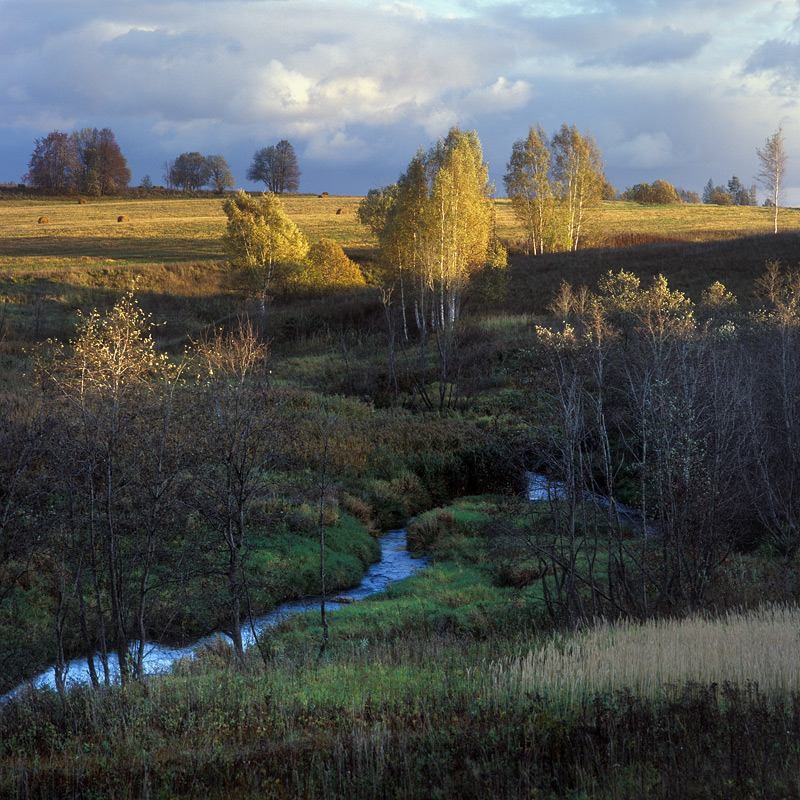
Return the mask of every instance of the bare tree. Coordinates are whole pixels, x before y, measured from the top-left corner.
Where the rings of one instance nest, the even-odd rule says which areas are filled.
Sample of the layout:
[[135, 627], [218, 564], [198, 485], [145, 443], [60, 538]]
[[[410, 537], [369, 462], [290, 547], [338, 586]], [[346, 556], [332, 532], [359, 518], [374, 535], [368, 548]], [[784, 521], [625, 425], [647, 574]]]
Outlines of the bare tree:
[[243, 322], [237, 330], [201, 344], [198, 349], [205, 374], [200, 397], [197, 451], [201, 456], [202, 512], [212, 527], [217, 545], [209, 549], [210, 557], [222, 559], [218, 564], [209, 564], [210, 573], [222, 578], [224, 585], [222, 592], [229, 609], [227, 631], [231, 637], [237, 658], [241, 661], [244, 656], [242, 629], [248, 601], [248, 562], [251, 532], [257, 505], [263, 505], [274, 487], [274, 471], [279, 462], [283, 435], [276, 415], [277, 399], [269, 387], [267, 366], [270, 354], [268, 345], [262, 343], [250, 322]]
[[55, 192], [69, 191], [75, 184], [81, 168], [74, 141], [69, 134], [57, 131], [53, 131], [45, 137], [35, 141], [35, 148], [28, 163], [29, 171], [24, 178], [27, 182], [39, 188]]
[[779, 206], [783, 191], [783, 182], [789, 157], [786, 148], [781, 125], [771, 136], [766, 139], [764, 147], [756, 149], [759, 162], [758, 179], [761, 184], [767, 191], [774, 208], [774, 233], [778, 233], [778, 216]]
[[277, 145], [264, 148], [255, 152], [250, 168], [247, 173], [247, 178], [253, 181], [264, 182], [268, 191], [278, 194], [286, 192], [298, 192], [299, 186], [300, 172], [293, 146], [286, 140], [281, 140]]

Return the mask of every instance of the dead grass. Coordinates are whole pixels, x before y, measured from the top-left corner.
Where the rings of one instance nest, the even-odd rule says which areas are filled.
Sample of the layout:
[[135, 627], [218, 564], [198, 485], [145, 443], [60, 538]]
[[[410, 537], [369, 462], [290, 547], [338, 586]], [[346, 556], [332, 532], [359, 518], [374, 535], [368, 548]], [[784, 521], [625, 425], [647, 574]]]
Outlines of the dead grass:
[[497, 663], [486, 668], [487, 686], [490, 695], [522, 696], [526, 693], [556, 694], [565, 699], [583, 697], [599, 692], [629, 690], [639, 696], [653, 698], [663, 693], [666, 686], [680, 687], [690, 682], [703, 685], [731, 683], [742, 687], [755, 682], [762, 692], [800, 692], [800, 608], [769, 605], [747, 613], [729, 613], [717, 620], [699, 616], [681, 620], [659, 620], [647, 622], [601, 623], [581, 633], [562, 636], [520, 658]]

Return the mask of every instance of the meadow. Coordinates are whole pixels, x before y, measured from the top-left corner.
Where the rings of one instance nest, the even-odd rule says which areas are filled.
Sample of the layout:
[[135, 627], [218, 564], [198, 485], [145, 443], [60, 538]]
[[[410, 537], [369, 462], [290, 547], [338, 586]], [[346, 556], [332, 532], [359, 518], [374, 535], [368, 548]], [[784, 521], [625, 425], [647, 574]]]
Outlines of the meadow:
[[[671, 337], [653, 392], [680, 373], [693, 391], [712, 373], [760, 368], [747, 392], [722, 382], [696, 400], [704, 420], [716, 404], [730, 410], [726, 441], [775, 439], [773, 354], [793, 355], [794, 305], [778, 333], [759, 317], [755, 290], [768, 262], [797, 267], [800, 211], [786, 208], [776, 237], [769, 209], [605, 202], [597, 210], [585, 250], [531, 257], [507, 200], [496, 200], [497, 234], [511, 253], [507, 296], [467, 295], [459, 349], [458, 400], [437, 413], [424, 404], [414, 348], [397, 349], [376, 287], [345, 295], [276, 298], [262, 327], [271, 349], [270, 380], [279, 393], [291, 454], [281, 480], [292, 489], [270, 495], [270, 527], [254, 536], [255, 561], [274, 584], [255, 599], [262, 608], [283, 597], [317, 592], [318, 502], [326, 507], [333, 589], [354, 584], [376, 551], [371, 535], [408, 521], [409, 547], [433, 558], [425, 572], [328, 616], [330, 644], [320, 658], [321, 624], [318, 613], [285, 621], [243, 663], [221, 638], [163, 675], [112, 687], [25, 691], [0, 707], [0, 796], [457, 798], [800, 797], [799, 548], [783, 518], [755, 518], [747, 490], [737, 489], [720, 504], [726, 546], [709, 537], [708, 585], [693, 611], [685, 569], [706, 555], [693, 550], [694, 530], [707, 534], [706, 503], [690, 503], [677, 566], [661, 545], [586, 502], [526, 503], [522, 470], [556, 468], [578, 450], [592, 478], [600, 473], [600, 431], [590, 426], [567, 448], [558, 412], [567, 376], [588, 404], [597, 397], [595, 384], [574, 379], [595, 355], [543, 345], [543, 326], [560, 333], [565, 321], [550, 308], [562, 281], [596, 290], [604, 272], [625, 269], [647, 282], [658, 273], [697, 304], [698, 323], [682, 352]], [[212, 196], [96, 200], [0, 198], [0, 400], [11, 415], [35, 404], [33, 351], [48, 337], [63, 343], [74, 337], [78, 312], [107, 311], [135, 281], [138, 303], [152, 317], [155, 346], [177, 364], [186, 347], [252, 308], [224, 260], [222, 199]], [[51, 609], [59, 570], [41, 558], [26, 588], [0, 572], [0, 648], [6, 689], [53, 658], [53, 633], [40, 609]], [[355, 217], [360, 197], [286, 196], [285, 210], [311, 241], [333, 237], [374, 283], [380, 274], [375, 241]], [[651, 350], [636, 350], [645, 314], [630, 321], [614, 307], [620, 354], [602, 365], [628, 377], [655, 360]], [[699, 311], [703, 291], [717, 279], [740, 298], [731, 319], [747, 333], [738, 351], [707, 311]], [[197, 608], [183, 609], [173, 637], [195, 635], [214, 613], [202, 583], [189, 581]], [[620, 485], [630, 483], [639, 446], [620, 436], [605, 443]], [[676, 463], [697, 465], [702, 449], [678, 463], [686, 418], [665, 396]], [[720, 470], [740, 463], [754, 486], [770, 464], [738, 451], [717, 460]], [[607, 397], [610, 424], [627, 434], [634, 410], [616, 390]], [[686, 473], [691, 491], [711, 481], [699, 468], [663, 467], [670, 486]], [[437, 391], [434, 346], [420, 360], [426, 391]], [[767, 407], [763, 430], [742, 424], [760, 392]], [[167, 629], [178, 588], [165, 582], [161, 623]], [[198, 418], [194, 395], [186, 394], [186, 425]], [[792, 456], [778, 450], [783, 472], [794, 470]], [[193, 515], [186, 515], [186, 531], [205, 531]], [[656, 495], [657, 464], [647, 477]], [[640, 595], [654, 610], [641, 612]]]

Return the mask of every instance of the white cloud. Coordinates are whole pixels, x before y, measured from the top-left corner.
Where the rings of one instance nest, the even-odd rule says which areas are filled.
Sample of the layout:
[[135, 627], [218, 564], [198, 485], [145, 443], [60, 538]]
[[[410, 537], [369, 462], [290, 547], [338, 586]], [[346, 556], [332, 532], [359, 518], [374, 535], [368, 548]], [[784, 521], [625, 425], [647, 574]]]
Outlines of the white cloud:
[[[135, 3], [100, 4], [97, 0], [3, 0], [3, 24], [0, 28], [0, 68], [5, 88], [0, 94], [1, 157], [13, 172], [23, 173], [34, 139], [57, 127], [107, 126], [127, 134], [135, 174], [156, 173], [166, 153], [204, 148], [224, 154], [241, 175], [256, 148], [290, 135], [299, 155], [340, 170], [351, 191], [359, 175], [398, 174], [420, 145], [427, 146], [456, 122], [478, 131], [491, 164], [504, 165], [513, 142], [539, 120], [551, 131], [564, 121], [592, 131], [604, 152], [611, 179], [635, 182], [663, 177], [691, 188], [703, 186], [712, 167], [746, 176], [755, 147], [783, 119], [788, 142], [800, 141], [786, 113], [800, 83], [796, 0], [754, 3], [750, 0], [594, 0], [540, 3], [428, 0], [387, 2], [303, 0], [139, 0]], [[349, 158], [360, 169], [344, 170]], [[664, 174], [633, 174], [653, 169]]]
[[520, 109], [526, 105], [532, 96], [532, 88], [530, 82], [523, 80], [510, 81], [501, 75], [493, 84], [468, 92], [461, 104], [464, 109], [476, 114]]

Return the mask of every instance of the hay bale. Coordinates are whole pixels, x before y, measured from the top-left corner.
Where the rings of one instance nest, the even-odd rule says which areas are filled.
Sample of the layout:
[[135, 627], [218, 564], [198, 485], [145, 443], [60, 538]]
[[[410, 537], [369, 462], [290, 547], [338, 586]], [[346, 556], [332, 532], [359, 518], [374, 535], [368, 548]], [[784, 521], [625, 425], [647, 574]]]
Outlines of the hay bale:
[[48, 224], [49, 222], [49, 218], [45, 216], [40, 216], [38, 219], [38, 224]]
[[337, 215], [345, 215], [349, 213], [348, 209], [344, 208], [338, 208], [336, 212]]
[[322, 194], [317, 195], [318, 198], [322, 198], [325, 196]]
[[77, 203], [82, 205], [87, 204], [87, 202], [86, 198], [79, 198]]
[[130, 222], [130, 218], [125, 215], [121, 215], [117, 217], [117, 222], [120, 223], [126, 222]]
[[329, 196], [329, 192], [325, 191], [321, 194], [322, 197], [326, 197]]

